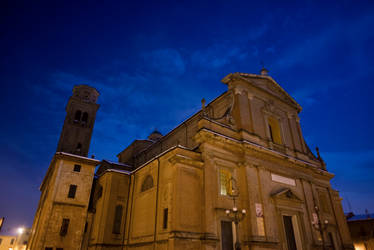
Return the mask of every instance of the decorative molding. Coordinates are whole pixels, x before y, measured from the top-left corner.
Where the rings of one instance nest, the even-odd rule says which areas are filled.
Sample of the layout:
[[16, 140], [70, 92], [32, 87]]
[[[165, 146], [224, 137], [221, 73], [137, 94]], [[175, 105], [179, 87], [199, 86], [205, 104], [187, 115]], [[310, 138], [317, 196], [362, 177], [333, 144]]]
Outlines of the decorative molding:
[[[237, 89], [233, 89], [235, 90], [230, 90], [226, 98], [231, 98], [229, 102], [229, 104], [224, 114], [218, 117], [213, 117], [209, 111], [211, 111], [212, 107], [205, 108], [203, 113], [203, 115], [210, 119], [211, 120], [216, 121], [220, 123], [227, 124], [231, 127], [230, 128], [236, 129], [236, 125], [235, 120], [232, 115], [232, 112], [235, 105], [235, 94], [239, 93], [241, 94], [242, 93], [241, 90]], [[207, 111], [206, 110], [205, 112], [206, 109], [211, 109]]]
[[291, 189], [287, 188], [283, 188], [277, 191], [272, 193], [271, 196], [272, 198], [276, 199], [287, 200], [299, 203], [303, 203], [304, 201], [295, 194]]
[[169, 158], [169, 162], [173, 164], [181, 163], [182, 164], [198, 168], [202, 168], [204, 164], [202, 161], [199, 161], [190, 157], [183, 155], [179, 154], [175, 154], [175, 155]]

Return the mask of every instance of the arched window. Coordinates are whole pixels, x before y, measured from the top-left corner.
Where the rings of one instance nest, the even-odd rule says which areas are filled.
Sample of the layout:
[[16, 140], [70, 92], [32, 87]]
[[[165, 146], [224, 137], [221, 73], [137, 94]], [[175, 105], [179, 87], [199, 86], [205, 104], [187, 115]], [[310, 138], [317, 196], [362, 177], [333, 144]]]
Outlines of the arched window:
[[121, 227], [122, 215], [123, 208], [122, 205], [117, 205], [115, 209], [115, 213], [114, 217], [113, 228], [112, 233], [116, 234], [120, 234]]
[[78, 123], [80, 121], [81, 117], [81, 111], [79, 110], [77, 110], [74, 117], [74, 122]]
[[141, 188], [141, 192], [143, 192], [153, 187], [153, 179], [151, 175], [147, 175], [143, 181]]
[[87, 123], [88, 119], [88, 113], [86, 112], [84, 112], [82, 118], [82, 123]]

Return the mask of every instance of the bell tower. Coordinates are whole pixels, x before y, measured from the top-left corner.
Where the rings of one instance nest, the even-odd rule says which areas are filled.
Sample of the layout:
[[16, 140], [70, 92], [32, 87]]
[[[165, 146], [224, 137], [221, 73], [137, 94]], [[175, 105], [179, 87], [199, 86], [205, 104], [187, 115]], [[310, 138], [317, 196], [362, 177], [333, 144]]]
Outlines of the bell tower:
[[79, 85], [74, 87], [73, 94], [69, 99], [66, 109], [66, 116], [60, 137], [57, 148], [57, 152], [64, 152], [87, 157], [88, 153], [93, 129], [97, 110], [100, 105], [96, 103], [99, 93], [95, 88], [85, 85]]

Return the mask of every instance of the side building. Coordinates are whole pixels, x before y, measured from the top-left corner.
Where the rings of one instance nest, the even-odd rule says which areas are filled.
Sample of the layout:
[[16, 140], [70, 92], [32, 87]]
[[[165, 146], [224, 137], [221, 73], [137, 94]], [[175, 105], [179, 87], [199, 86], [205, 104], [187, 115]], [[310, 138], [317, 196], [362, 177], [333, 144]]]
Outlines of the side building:
[[[352, 243], [338, 192], [331, 187], [330, 181], [334, 175], [328, 172], [321, 157], [312, 153], [303, 137], [299, 120], [300, 105], [272, 79], [264, 68], [260, 74], [233, 73], [226, 76], [222, 81], [229, 89], [208, 104], [202, 101], [202, 109], [164, 136], [156, 130], [146, 140], [136, 140], [117, 155], [118, 162], [102, 161], [60, 152], [56, 153], [49, 169], [42, 185], [42, 197], [33, 227], [35, 245], [30, 245], [30, 249], [157, 249], [178, 249], [231, 250], [241, 244], [241, 249], [353, 249]], [[58, 169], [64, 169], [70, 173], [78, 160], [87, 168], [87, 177], [77, 189], [85, 190], [81, 197], [69, 199], [68, 185], [72, 185], [71, 178], [57, 175]], [[53, 193], [57, 182], [66, 186], [65, 190], [57, 189], [62, 195], [53, 195], [48, 201], [43, 195], [48, 190]], [[229, 214], [241, 212], [241, 221], [236, 224]], [[49, 207], [58, 207], [56, 197], [63, 199], [60, 211]], [[38, 226], [38, 220], [48, 214], [50, 218]], [[65, 227], [64, 218], [78, 224]], [[53, 230], [48, 230], [48, 223], [53, 224]], [[94, 168], [99, 165], [95, 175]]]
[[374, 214], [369, 214], [368, 212], [365, 214], [355, 215], [351, 212], [346, 215], [348, 225], [351, 235], [355, 249], [356, 250], [374, 250]]

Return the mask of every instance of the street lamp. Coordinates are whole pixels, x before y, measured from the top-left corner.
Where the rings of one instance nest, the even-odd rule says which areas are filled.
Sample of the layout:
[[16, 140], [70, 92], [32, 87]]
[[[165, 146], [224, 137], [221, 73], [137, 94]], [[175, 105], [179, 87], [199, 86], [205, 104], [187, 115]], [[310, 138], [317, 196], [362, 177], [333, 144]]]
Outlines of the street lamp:
[[237, 188], [236, 181], [233, 177], [230, 180], [232, 184], [232, 189], [231, 194], [228, 195], [231, 196], [233, 200], [233, 208], [231, 209], [226, 209], [225, 211], [226, 215], [230, 218], [230, 220], [234, 222], [235, 226], [236, 238], [235, 246], [235, 250], [241, 250], [240, 240], [239, 239], [238, 224], [244, 219], [246, 215], [246, 211], [245, 209], [239, 210], [236, 205], [236, 199], [239, 195], [239, 189]]
[[314, 221], [312, 224], [314, 227], [314, 228], [318, 230], [321, 236], [322, 244], [322, 249], [325, 250], [326, 250], [324, 236], [324, 231], [327, 229], [329, 222], [326, 218], [322, 223], [320, 216], [320, 211], [318, 206], [315, 206], [314, 208], [316, 212], [317, 218], [317, 222]]
[[23, 234], [24, 230], [24, 228], [23, 227], [19, 227], [17, 230], [17, 231], [19, 235]]

